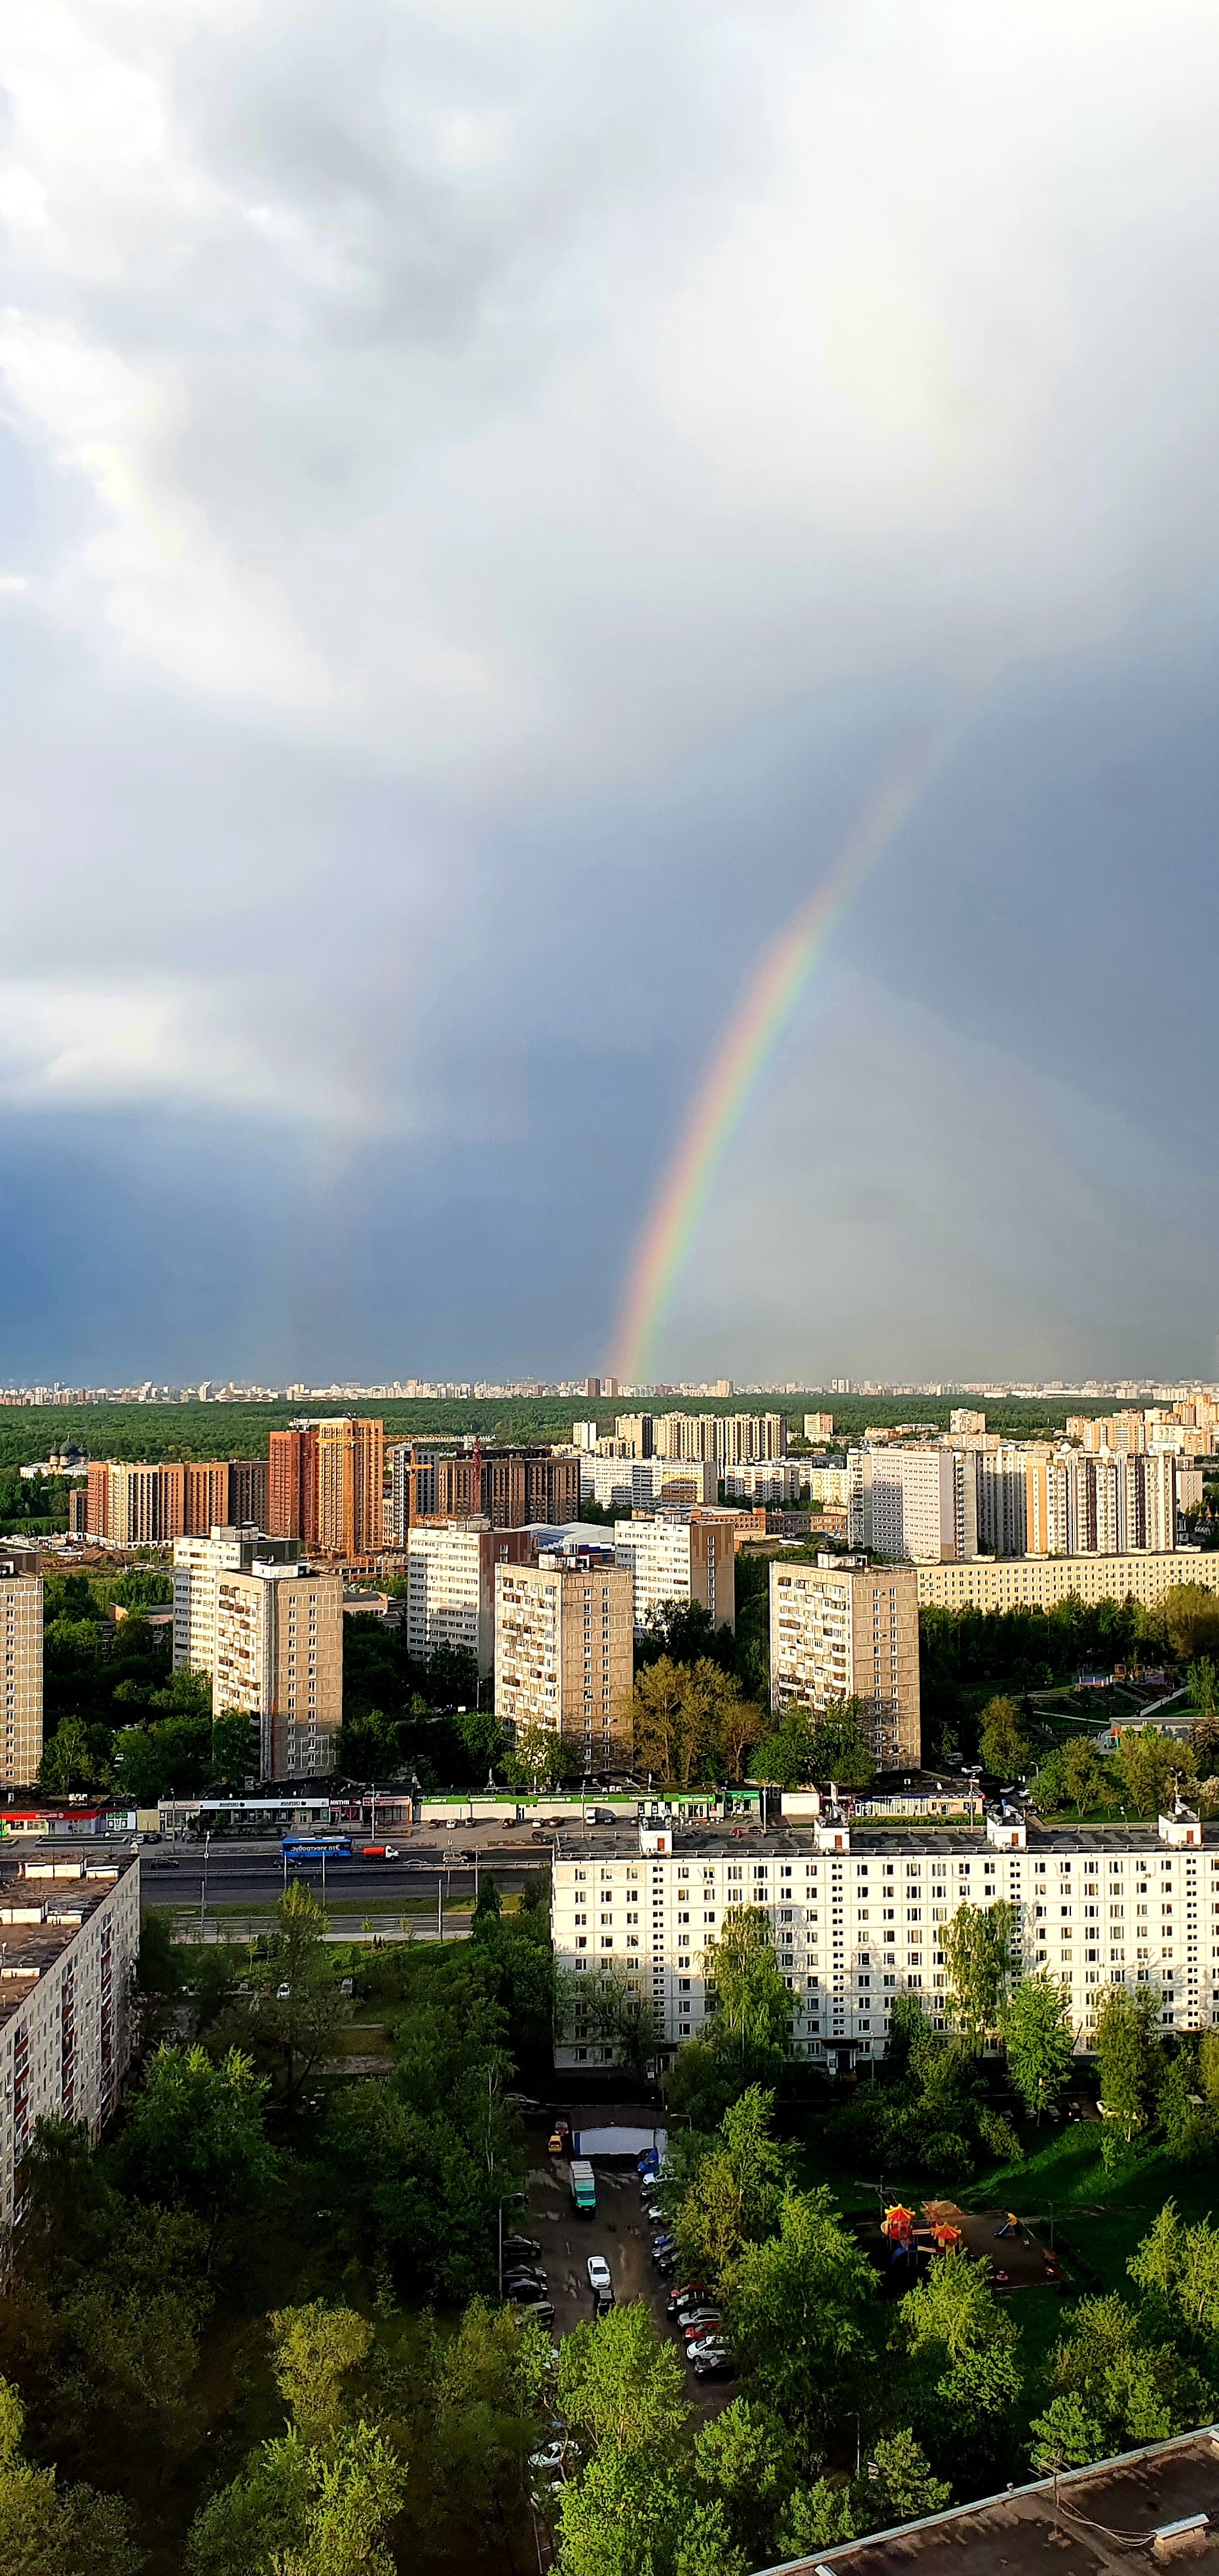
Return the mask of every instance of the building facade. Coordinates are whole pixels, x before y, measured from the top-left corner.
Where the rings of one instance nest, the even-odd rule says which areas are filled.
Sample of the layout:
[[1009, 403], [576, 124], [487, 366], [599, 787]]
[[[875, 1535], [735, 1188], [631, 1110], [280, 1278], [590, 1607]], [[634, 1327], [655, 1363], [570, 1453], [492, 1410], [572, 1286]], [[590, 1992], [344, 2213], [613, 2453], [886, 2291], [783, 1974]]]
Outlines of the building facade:
[[917, 1573], [906, 1565], [870, 1566], [839, 1557], [828, 1557], [813, 1565], [778, 1558], [772, 1562], [770, 1576], [771, 1697], [776, 1712], [796, 1704], [821, 1712], [832, 1702], [854, 1697], [862, 1703], [860, 1723], [879, 1770], [917, 1768], [921, 1758], [921, 1733]]
[[39, 2118], [56, 2117], [82, 2122], [95, 2138], [115, 2104], [132, 2053], [127, 1994], [140, 1943], [139, 1858], [33, 1858], [0, 1878], [3, 1957], [0, 1966], [0, 2066], [4, 2112], [0, 2122], [0, 2225], [7, 2231], [16, 2221], [17, 2168]]
[[262, 1460], [162, 1463], [95, 1461], [89, 1466], [85, 1491], [83, 1535], [122, 1548], [171, 1545], [182, 1535], [206, 1536], [212, 1527], [262, 1522], [267, 1507], [267, 1466]]
[[305, 1420], [269, 1436], [267, 1523], [270, 1534], [297, 1539], [305, 1551], [348, 1562], [378, 1554], [384, 1543], [384, 1433], [381, 1419], [341, 1416]]
[[174, 1543], [173, 1666], [212, 1676], [215, 1670], [217, 1589], [220, 1573], [251, 1568], [256, 1561], [286, 1565], [298, 1562], [299, 1546], [294, 1539], [273, 1539], [246, 1528], [216, 1525], [206, 1537], [187, 1536]]
[[601, 1555], [541, 1553], [535, 1566], [495, 1565], [495, 1708], [497, 1717], [517, 1735], [533, 1726], [560, 1735], [587, 1768], [619, 1765], [629, 1752], [631, 1695], [633, 1684], [633, 1580], [629, 1569]]
[[474, 1449], [470, 1453], [436, 1461], [435, 1510], [444, 1519], [484, 1519], [496, 1529], [522, 1528], [533, 1522], [553, 1524], [573, 1522], [579, 1519], [581, 1484], [581, 1459], [546, 1449]]
[[973, 1454], [945, 1446], [930, 1445], [863, 1448], [849, 1452], [848, 1533], [853, 1546], [870, 1549], [886, 1557], [928, 1563], [968, 1561], [977, 1554], [977, 1475]]
[[6, 1784], [25, 1785], [37, 1779], [43, 1740], [43, 1584], [37, 1569], [37, 1551], [0, 1541], [0, 1669], [3, 1673], [3, 1733], [0, 1737], [0, 1777]]
[[631, 1570], [634, 1589], [633, 1625], [637, 1635], [647, 1628], [655, 1613], [667, 1604], [702, 1606], [715, 1626], [735, 1629], [735, 1523], [728, 1520], [660, 1514], [617, 1521], [614, 1532], [616, 1563]]
[[481, 1679], [492, 1672], [495, 1650], [495, 1572], [497, 1564], [530, 1563], [535, 1548], [527, 1531], [493, 1531], [485, 1520], [424, 1523], [408, 1528], [406, 1536], [406, 1630], [409, 1655], [423, 1663], [445, 1648], [475, 1655]]
[[1050, 1609], [1070, 1594], [1088, 1603], [1130, 1597], [1146, 1607], [1158, 1604], [1172, 1587], [1185, 1583], [1219, 1591], [1219, 1551], [1177, 1550], [1173, 1552], [1142, 1552], [1115, 1556], [1032, 1556], [998, 1561], [980, 1558], [967, 1565], [917, 1566], [919, 1605], [957, 1608], [974, 1605], [986, 1610], [1005, 1610], [1026, 1605]]
[[333, 1769], [335, 1739], [342, 1719], [343, 1631], [343, 1581], [339, 1573], [316, 1572], [298, 1561], [282, 1563], [256, 1561], [248, 1567], [218, 1570], [216, 1581], [213, 1711], [242, 1711], [259, 1721], [261, 1777], [271, 1780], [310, 1776]]
[[[1012, 1907], [1016, 1974], [1043, 1971], [1066, 1984], [1079, 2051], [1092, 2046], [1099, 2000], [1108, 1985], [1157, 1988], [1163, 2028], [1196, 2031], [1219, 2021], [1219, 1833], [1175, 1816], [1151, 1826], [1045, 1831], [989, 1816], [984, 1827], [869, 1830], [825, 1816], [808, 1832], [675, 1827], [659, 1838], [644, 1827], [587, 1838], [567, 1829], [556, 1838], [551, 1921], [556, 1963], [576, 1975], [611, 1966], [652, 2001], [668, 2046], [699, 2033], [708, 2018], [708, 1957], [729, 1908], [758, 1907], [768, 1916], [778, 1964], [791, 1993], [793, 2053], [846, 2062], [880, 2056], [896, 1996], [916, 1995], [937, 2028], [951, 2024], [942, 1931], [960, 1905]], [[592, 2063], [606, 2053], [587, 2031], [581, 2037], [578, 2003], [555, 2064]]]

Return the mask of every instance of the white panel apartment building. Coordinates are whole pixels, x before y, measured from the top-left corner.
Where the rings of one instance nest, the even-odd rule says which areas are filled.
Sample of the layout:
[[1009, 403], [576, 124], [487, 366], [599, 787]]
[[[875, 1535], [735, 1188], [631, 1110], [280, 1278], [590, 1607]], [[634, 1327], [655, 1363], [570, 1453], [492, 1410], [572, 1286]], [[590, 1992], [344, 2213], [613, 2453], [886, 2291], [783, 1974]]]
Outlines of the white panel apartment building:
[[[654, 2004], [666, 2045], [699, 2033], [708, 2017], [705, 1956], [730, 1908], [758, 1906], [769, 1915], [778, 1963], [792, 1995], [792, 2046], [796, 2055], [851, 2061], [880, 2055], [897, 1995], [916, 1995], [937, 2027], [948, 2026], [942, 1929], [960, 1904], [1014, 1906], [1021, 1967], [1067, 1980], [1078, 2050], [1091, 2047], [1099, 1998], [1109, 1984], [1158, 1988], [1165, 2028], [1196, 2030], [1219, 2022], [1219, 1834], [1187, 1818], [1161, 1819], [1158, 1827], [1041, 1831], [989, 1816], [985, 1828], [870, 1832], [825, 1815], [812, 1829], [740, 1834], [714, 1827], [630, 1835], [624, 1827], [557, 1837], [553, 1877], [552, 1928], [557, 1963], [577, 1976], [611, 1966]], [[578, 2003], [555, 2063], [568, 2067], [611, 2055], [581, 2021]]]
[[0, 2123], [0, 2229], [13, 2226], [16, 2169], [38, 2119], [53, 2116], [82, 2121], [95, 2137], [115, 2102], [132, 2052], [126, 1996], [139, 1944], [139, 1861], [133, 1857], [115, 1861], [43, 1858], [0, 1876], [0, 1920], [3, 1955], [0, 1965], [0, 2084], [4, 2108]]
[[735, 1525], [731, 1521], [690, 1519], [659, 1514], [655, 1517], [617, 1521], [614, 1532], [616, 1563], [631, 1570], [634, 1583], [634, 1632], [642, 1633], [654, 1613], [667, 1604], [699, 1604], [707, 1610], [713, 1626], [735, 1628]]
[[408, 1650], [413, 1658], [425, 1662], [442, 1649], [462, 1650], [477, 1657], [480, 1678], [488, 1678], [493, 1668], [495, 1640], [495, 1564], [528, 1561], [535, 1543], [528, 1531], [493, 1531], [489, 1521], [481, 1518], [414, 1525], [406, 1533], [406, 1626]]
[[921, 1756], [921, 1735], [917, 1575], [913, 1566], [871, 1566], [839, 1556], [826, 1556], [815, 1565], [779, 1557], [770, 1568], [771, 1699], [777, 1711], [796, 1703], [821, 1712], [833, 1701], [856, 1696], [863, 1704], [861, 1724], [879, 1769], [917, 1768]]
[[886, 1557], [933, 1563], [970, 1560], [977, 1554], [977, 1471], [972, 1453], [931, 1444], [925, 1446], [865, 1448], [849, 1452], [850, 1491], [847, 1526], [852, 1545], [873, 1550]]
[[213, 1709], [242, 1711], [257, 1720], [260, 1739], [260, 1773], [264, 1779], [302, 1778], [333, 1769], [335, 1740], [342, 1717], [343, 1633], [343, 1579], [339, 1573], [317, 1573], [295, 1562], [255, 1561], [248, 1569], [222, 1570], [217, 1577]]
[[648, 1510], [666, 1502], [678, 1508], [717, 1503], [719, 1479], [714, 1461], [674, 1460], [651, 1455], [644, 1457], [581, 1454], [580, 1465], [581, 1500], [593, 1499], [599, 1507], [625, 1511]]
[[216, 1525], [208, 1537], [179, 1537], [174, 1546], [174, 1576], [173, 1668], [213, 1675], [215, 1666], [218, 1579], [223, 1572], [250, 1568], [256, 1560], [287, 1564], [299, 1558], [298, 1540], [269, 1538], [260, 1533]]
[[563, 1736], [589, 1769], [622, 1759], [628, 1748], [630, 1702], [633, 1680], [633, 1580], [629, 1569], [612, 1563], [607, 1555], [541, 1551], [536, 1565], [496, 1564], [495, 1714], [515, 1735], [534, 1726]]
[[43, 1725], [43, 1583], [37, 1571], [37, 1552], [0, 1542], [0, 1672], [2, 1676], [3, 1731], [0, 1735], [0, 1780], [9, 1785], [26, 1785], [36, 1780], [42, 1751]]

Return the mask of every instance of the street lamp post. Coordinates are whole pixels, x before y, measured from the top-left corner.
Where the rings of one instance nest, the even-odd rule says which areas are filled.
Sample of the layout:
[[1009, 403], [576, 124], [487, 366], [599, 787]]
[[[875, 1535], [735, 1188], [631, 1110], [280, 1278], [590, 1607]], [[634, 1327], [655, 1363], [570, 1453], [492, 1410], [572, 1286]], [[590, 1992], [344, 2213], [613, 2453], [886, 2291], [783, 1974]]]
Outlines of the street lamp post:
[[201, 1941], [205, 1935], [207, 1880], [211, 1835], [210, 1831], [205, 1833], [204, 1842], [204, 1860], [201, 1891]]

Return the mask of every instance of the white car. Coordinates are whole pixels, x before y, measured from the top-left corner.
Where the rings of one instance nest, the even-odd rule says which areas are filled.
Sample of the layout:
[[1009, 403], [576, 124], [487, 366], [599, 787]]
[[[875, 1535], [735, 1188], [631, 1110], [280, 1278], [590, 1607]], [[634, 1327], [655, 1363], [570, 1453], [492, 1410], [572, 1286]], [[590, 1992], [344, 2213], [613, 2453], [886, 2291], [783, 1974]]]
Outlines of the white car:
[[610, 2269], [606, 2259], [598, 2255], [588, 2257], [587, 2270], [590, 2287], [598, 2294], [608, 2293], [612, 2287]]

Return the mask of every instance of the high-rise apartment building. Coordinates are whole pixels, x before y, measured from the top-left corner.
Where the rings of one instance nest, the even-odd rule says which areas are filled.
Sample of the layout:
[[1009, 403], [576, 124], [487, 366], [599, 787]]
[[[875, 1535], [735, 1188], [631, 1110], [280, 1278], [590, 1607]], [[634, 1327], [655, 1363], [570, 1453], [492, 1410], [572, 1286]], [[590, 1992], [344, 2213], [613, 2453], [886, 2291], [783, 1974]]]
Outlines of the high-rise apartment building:
[[406, 1533], [406, 1631], [409, 1654], [424, 1663], [446, 1648], [476, 1655], [480, 1678], [489, 1677], [493, 1666], [495, 1643], [495, 1566], [532, 1562], [534, 1540], [527, 1530], [493, 1531], [485, 1520], [418, 1523]]
[[414, 1524], [437, 1513], [436, 1464], [441, 1453], [437, 1447], [412, 1442], [387, 1443], [385, 1454], [386, 1482], [385, 1511], [385, 1544], [399, 1549], [405, 1545], [408, 1532]]
[[616, 1418], [615, 1436], [625, 1444], [625, 1452], [628, 1456], [641, 1459], [650, 1458], [654, 1452], [654, 1418], [649, 1414], [636, 1414]]
[[803, 1420], [803, 1433], [805, 1440], [811, 1444], [829, 1440], [834, 1436], [834, 1417], [831, 1412], [805, 1413]]
[[717, 1503], [719, 1482], [714, 1462], [631, 1456], [620, 1457], [598, 1456], [579, 1459], [581, 1498], [626, 1513], [658, 1507], [687, 1510]]
[[0, 1905], [4, 1919], [4, 1973], [0, 1988], [0, 2065], [3, 2071], [4, 2116], [0, 2121], [0, 2226], [10, 2242], [15, 2220], [18, 2167], [40, 2119], [61, 2119], [81, 2124], [96, 2139], [106, 2118], [115, 2110], [132, 2052], [128, 2000], [140, 1942], [140, 1865], [137, 1857], [71, 1856], [48, 1858], [41, 1853], [0, 1878]]
[[517, 1734], [533, 1726], [561, 1736], [587, 1769], [620, 1764], [629, 1756], [631, 1695], [633, 1682], [633, 1582], [630, 1570], [599, 1555], [541, 1553], [535, 1566], [497, 1564], [495, 1571], [495, 1714]]
[[1039, 1459], [1051, 1456], [1048, 1446], [1036, 1451], [1024, 1445], [1002, 1444], [993, 1450], [976, 1454], [977, 1532], [979, 1546], [1000, 1556], [1023, 1555], [1026, 1547], [1027, 1468]]
[[384, 1544], [384, 1434], [382, 1420], [365, 1417], [319, 1417], [270, 1434], [267, 1516], [271, 1534], [297, 1538], [306, 1550], [347, 1561], [378, 1553]]
[[840, 1557], [825, 1557], [816, 1566], [776, 1559], [770, 1573], [771, 1698], [777, 1712], [795, 1704], [821, 1712], [832, 1702], [853, 1698], [862, 1703], [859, 1724], [881, 1770], [916, 1768], [921, 1758], [921, 1735], [917, 1574], [911, 1565], [869, 1566]]
[[0, 1704], [3, 1714], [3, 1730], [0, 1734], [0, 1778], [8, 1785], [27, 1785], [36, 1779], [42, 1752], [43, 1726], [43, 1584], [37, 1569], [37, 1552], [6, 1541], [0, 1543]]
[[1177, 1546], [1177, 1461], [1169, 1452], [1100, 1454], [1061, 1451], [1029, 1462], [1026, 1469], [1025, 1552], [1031, 1556], [1122, 1555], [1138, 1551], [1169, 1552]]
[[746, 1415], [690, 1414], [678, 1412], [651, 1418], [655, 1454], [673, 1458], [708, 1459], [720, 1467], [785, 1456], [787, 1431], [783, 1417], [777, 1414], [755, 1417]]
[[581, 1480], [581, 1458], [554, 1453], [549, 1449], [476, 1449], [466, 1454], [437, 1460], [435, 1472], [436, 1514], [447, 1519], [486, 1519], [493, 1528], [522, 1528], [533, 1522], [554, 1526], [579, 1519]]
[[382, 1421], [363, 1417], [320, 1418], [312, 1427], [316, 1436], [317, 1480], [317, 1532], [314, 1544], [322, 1555], [347, 1559], [377, 1553], [383, 1545], [384, 1440]]
[[641, 1634], [664, 1606], [697, 1604], [706, 1609], [714, 1627], [735, 1628], [735, 1524], [728, 1520], [662, 1514], [617, 1521], [614, 1532], [616, 1562], [630, 1569], [634, 1583], [634, 1629]]
[[848, 1526], [851, 1543], [887, 1557], [923, 1562], [965, 1561], [977, 1554], [977, 1478], [974, 1457], [963, 1450], [930, 1444], [921, 1446], [853, 1449], [847, 1458], [851, 1479]]
[[215, 1670], [217, 1588], [221, 1573], [251, 1568], [256, 1561], [286, 1565], [299, 1562], [299, 1543], [294, 1539], [269, 1537], [254, 1530], [218, 1525], [206, 1537], [186, 1536], [175, 1542], [173, 1583], [174, 1591], [173, 1666], [212, 1676]]
[[297, 1562], [255, 1562], [248, 1567], [218, 1570], [215, 1593], [213, 1711], [240, 1710], [259, 1722], [260, 1766], [264, 1779], [286, 1779], [324, 1773], [333, 1768], [335, 1739], [342, 1719], [343, 1630], [343, 1582], [340, 1573], [316, 1572]]
[[90, 1463], [85, 1491], [84, 1534], [118, 1547], [167, 1546], [183, 1535], [205, 1536], [213, 1526], [240, 1525], [266, 1516], [267, 1470], [263, 1461], [193, 1461], [155, 1464], [110, 1460]]
[[310, 1549], [316, 1541], [317, 1488], [315, 1449], [310, 1426], [295, 1425], [288, 1429], [269, 1433], [267, 1529], [270, 1535], [297, 1539], [303, 1548]]

